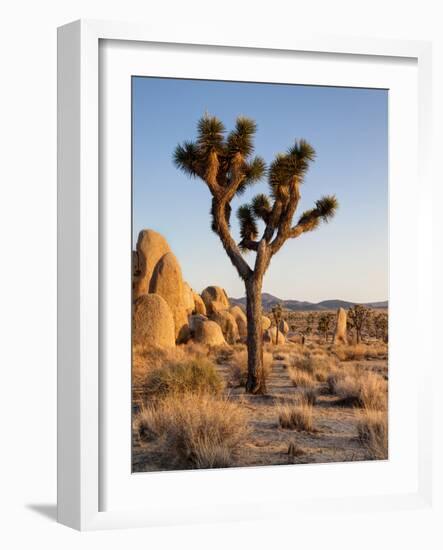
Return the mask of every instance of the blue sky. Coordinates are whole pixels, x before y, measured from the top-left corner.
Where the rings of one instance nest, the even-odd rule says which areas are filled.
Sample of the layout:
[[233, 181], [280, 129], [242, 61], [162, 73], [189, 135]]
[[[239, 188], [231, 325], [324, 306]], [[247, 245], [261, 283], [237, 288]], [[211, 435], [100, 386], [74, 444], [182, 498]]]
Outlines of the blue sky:
[[[283, 299], [318, 301], [325, 299], [341, 299], [358, 302], [385, 300], [388, 294], [388, 91], [382, 90], [150, 78], [134, 77], [133, 82], [133, 242], [142, 228], [151, 228], [163, 233], [180, 262], [185, 280], [198, 292], [210, 284], [223, 286], [231, 297], [244, 296], [244, 287], [215, 234], [210, 229], [210, 195], [204, 183], [197, 179], [191, 179], [176, 169], [171, 159], [176, 144], [195, 138], [197, 121], [205, 111], [220, 118], [229, 132], [239, 114], [254, 118], [258, 125], [254, 151], [270, 164], [276, 153], [285, 151], [296, 138], [306, 138], [314, 147], [318, 155], [306, 177], [301, 189], [302, 199], [294, 221], [302, 211], [312, 207], [316, 199], [326, 194], [336, 194], [340, 204], [336, 217], [316, 231], [288, 241], [274, 258], [265, 277], [263, 290]], [[259, 192], [266, 192], [267, 186], [264, 180], [232, 203], [233, 210]], [[238, 223], [233, 215], [233, 234], [238, 237]], [[250, 253], [245, 257], [251, 262], [255, 254]]]

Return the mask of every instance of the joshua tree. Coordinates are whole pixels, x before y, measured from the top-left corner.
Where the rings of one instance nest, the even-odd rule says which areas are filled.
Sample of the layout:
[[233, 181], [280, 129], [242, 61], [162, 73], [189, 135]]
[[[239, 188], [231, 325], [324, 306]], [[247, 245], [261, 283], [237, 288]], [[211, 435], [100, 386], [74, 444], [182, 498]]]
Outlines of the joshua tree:
[[382, 313], [377, 313], [379, 314], [374, 315], [373, 321], [374, 325], [375, 333], [376, 338], [387, 342], [388, 338], [388, 318], [386, 314]]
[[305, 336], [309, 336], [312, 332], [312, 328], [314, 323], [314, 315], [311, 313], [309, 313], [306, 317], [306, 326], [304, 330], [304, 334]]
[[334, 315], [330, 313], [325, 313], [320, 316], [318, 324], [318, 330], [324, 337], [326, 343], [328, 340], [328, 335], [334, 320]]
[[[300, 200], [300, 188], [310, 164], [315, 159], [315, 152], [312, 146], [304, 140], [296, 140], [286, 153], [278, 154], [267, 169], [263, 158], [253, 156], [254, 147], [253, 140], [257, 127], [253, 120], [243, 117], [237, 118], [235, 128], [226, 135], [223, 123], [215, 117], [205, 115], [199, 121], [197, 127], [197, 138], [195, 142], [188, 141], [176, 147], [174, 155], [175, 164], [189, 176], [201, 178], [207, 186], [212, 197], [211, 213], [212, 219], [212, 230], [218, 235], [227, 254], [245, 285], [247, 304], [247, 329], [248, 371], [246, 393], [264, 393], [266, 389], [263, 368], [262, 306], [261, 297], [263, 278], [272, 258], [290, 238], [296, 238], [317, 228], [322, 220], [327, 221], [333, 216], [338, 205], [335, 196], [327, 196], [317, 200], [313, 208], [304, 212], [293, 225], [293, 218]], [[236, 196], [240, 195], [251, 185], [261, 180], [266, 175], [268, 180], [270, 195], [260, 194], [254, 197], [251, 203], [241, 206], [238, 211], [241, 239], [237, 245], [230, 231], [231, 202]], [[252, 268], [242, 254], [250, 250], [256, 254]], [[265, 225], [260, 236], [258, 224], [259, 220]]]
[[362, 339], [362, 333], [366, 325], [370, 318], [371, 313], [371, 309], [359, 304], [357, 304], [348, 310], [348, 318], [352, 327], [356, 330], [356, 335], [357, 343], [360, 343]]
[[279, 344], [278, 343], [279, 331], [280, 321], [282, 317], [282, 307], [280, 303], [272, 307], [272, 312], [276, 328], [275, 345]]

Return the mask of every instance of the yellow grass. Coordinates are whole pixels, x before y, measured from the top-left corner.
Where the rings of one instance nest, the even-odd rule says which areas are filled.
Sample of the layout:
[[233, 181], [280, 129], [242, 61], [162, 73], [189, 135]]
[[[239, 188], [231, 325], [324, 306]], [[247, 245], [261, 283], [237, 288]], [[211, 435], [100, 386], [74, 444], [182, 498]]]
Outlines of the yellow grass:
[[[230, 365], [230, 371], [229, 375], [230, 385], [236, 387], [240, 387], [246, 385], [248, 371], [247, 362], [248, 355], [246, 349], [239, 351], [234, 351], [229, 359]], [[263, 355], [263, 364], [265, 379], [267, 379], [272, 369], [272, 364], [273, 358], [272, 353], [264, 352]]]
[[386, 411], [380, 411], [368, 409], [364, 409], [360, 414], [358, 420], [357, 427], [359, 439], [361, 443], [366, 449], [369, 458], [376, 460], [388, 459], [388, 421]]
[[311, 375], [317, 382], [326, 382], [328, 378], [337, 368], [337, 360], [335, 357], [329, 356], [322, 350], [316, 350], [312, 352], [306, 352], [303, 354], [292, 354], [291, 359], [291, 365]]
[[205, 358], [191, 358], [177, 362], [167, 363], [148, 371], [142, 385], [143, 395], [147, 398], [162, 398], [170, 394], [182, 394], [189, 393], [202, 394], [207, 393], [217, 395], [222, 392], [224, 385], [221, 377], [210, 360]]
[[317, 392], [315, 388], [308, 388], [304, 387], [306, 388], [302, 388], [301, 397], [300, 397], [302, 401], [314, 406], [317, 402]]
[[358, 360], [381, 357], [386, 357], [388, 352], [388, 345], [382, 342], [377, 341], [375, 342], [334, 346], [333, 350], [336, 355], [341, 361]]
[[369, 372], [359, 373], [357, 369], [349, 370], [345, 373], [339, 373], [331, 376], [328, 380], [329, 385], [332, 392], [350, 405], [360, 406], [370, 410], [387, 410], [387, 384], [385, 380], [377, 374]]
[[301, 387], [308, 388], [312, 388], [316, 385], [313, 377], [310, 373], [303, 370], [297, 368], [291, 367], [288, 370], [288, 375], [293, 385], [298, 388]]
[[232, 465], [236, 451], [245, 438], [248, 432], [245, 411], [238, 406], [225, 399], [218, 399], [208, 395], [185, 394], [180, 396], [174, 395], [169, 396], [155, 405], [143, 408], [134, 420], [134, 428], [141, 438], [147, 440], [157, 439], [165, 460], [179, 468], [217, 468], [228, 467]]
[[137, 345], [133, 347], [132, 368], [133, 384], [135, 385], [139, 384], [150, 370], [160, 367], [167, 363], [175, 361], [178, 362], [188, 357], [183, 347], [169, 348], [164, 348], [146, 347]]
[[280, 426], [284, 429], [289, 429], [299, 431], [304, 431], [309, 432], [313, 431], [313, 406], [304, 400], [301, 400], [300, 402], [292, 404], [283, 404], [278, 406], [277, 411]]

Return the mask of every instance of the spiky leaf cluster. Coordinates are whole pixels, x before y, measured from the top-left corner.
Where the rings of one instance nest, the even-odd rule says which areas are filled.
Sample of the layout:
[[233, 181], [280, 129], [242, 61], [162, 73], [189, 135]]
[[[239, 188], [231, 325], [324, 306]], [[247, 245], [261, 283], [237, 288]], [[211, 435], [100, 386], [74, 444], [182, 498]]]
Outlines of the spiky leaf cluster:
[[315, 160], [315, 151], [311, 145], [306, 141], [302, 139], [295, 141], [293, 146], [288, 149], [286, 153], [279, 153], [271, 164], [269, 172], [269, 183], [272, 196], [277, 199], [282, 200], [286, 200], [289, 194], [288, 188], [293, 182], [302, 183], [311, 162]]
[[303, 212], [298, 221], [297, 225], [303, 227], [304, 232], [313, 231], [318, 227], [321, 221], [328, 222], [335, 214], [338, 207], [338, 202], [335, 196], [326, 196], [316, 201], [315, 208]]
[[222, 188], [230, 185], [235, 177], [238, 177], [236, 193], [241, 194], [250, 185], [260, 180], [266, 172], [266, 166], [264, 160], [259, 157], [250, 158], [254, 151], [253, 139], [257, 128], [255, 121], [246, 117], [237, 117], [235, 128], [225, 137], [226, 130], [223, 124], [217, 117], [206, 115], [199, 120], [197, 127], [197, 138], [195, 142], [187, 141], [177, 146], [174, 152], [174, 164], [191, 177], [199, 177], [207, 181], [215, 174], [216, 181]]
[[238, 209], [237, 214], [240, 225], [240, 229], [241, 241], [240, 246], [242, 246], [248, 241], [257, 239], [258, 233], [258, 229], [256, 221], [252, 210], [249, 205], [243, 205]]

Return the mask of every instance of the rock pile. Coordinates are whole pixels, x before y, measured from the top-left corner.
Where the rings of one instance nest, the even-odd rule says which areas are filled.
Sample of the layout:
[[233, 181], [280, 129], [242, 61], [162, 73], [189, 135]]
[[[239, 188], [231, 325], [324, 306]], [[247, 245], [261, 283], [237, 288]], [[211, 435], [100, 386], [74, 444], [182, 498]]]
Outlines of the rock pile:
[[[240, 341], [245, 343], [247, 336], [247, 316], [240, 306], [231, 306], [227, 294], [223, 288], [216, 286], [208, 286], [198, 295], [183, 278], [180, 265], [165, 238], [151, 229], [145, 229], [139, 233], [136, 248], [132, 255], [133, 277], [133, 335], [134, 343], [163, 347], [167, 347], [186, 342], [190, 339], [206, 345], [214, 345], [234, 344]], [[275, 327], [271, 327], [271, 320], [263, 315], [263, 328], [265, 339], [275, 341]], [[288, 328], [286, 323], [282, 321], [279, 334], [279, 342], [284, 342]]]

